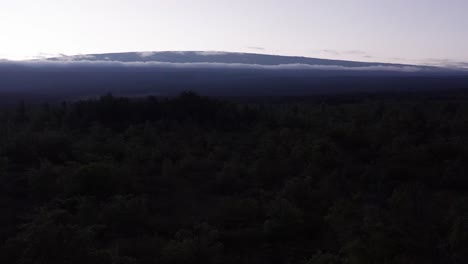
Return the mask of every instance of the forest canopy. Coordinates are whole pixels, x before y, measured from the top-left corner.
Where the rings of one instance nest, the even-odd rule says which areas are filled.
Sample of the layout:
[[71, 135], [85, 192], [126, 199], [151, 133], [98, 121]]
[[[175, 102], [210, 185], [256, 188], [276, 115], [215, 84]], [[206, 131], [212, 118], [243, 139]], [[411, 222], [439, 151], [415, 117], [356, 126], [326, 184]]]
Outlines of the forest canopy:
[[367, 264], [376, 263], [468, 263], [468, 105], [466, 99], [406, 99], [318, 100], [311, 102], [243, 103], [203, 97], [191, 92], [185, 92], [174, 98], [125, 98], [108, 95], [95, 99], [57, 104], [31, 105], [21, 103], [15, 108], [0, 110], [0, 263], [36, 264], [121, 263], [234, 263]]

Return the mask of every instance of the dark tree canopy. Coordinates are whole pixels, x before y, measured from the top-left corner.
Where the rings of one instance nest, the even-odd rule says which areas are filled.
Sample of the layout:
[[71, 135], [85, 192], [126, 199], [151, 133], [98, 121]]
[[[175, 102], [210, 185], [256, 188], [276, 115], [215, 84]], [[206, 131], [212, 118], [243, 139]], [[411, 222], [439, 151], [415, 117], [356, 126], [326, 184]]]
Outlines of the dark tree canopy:
[[98, 99], [38, 106], [23, 103], [0, 111], [0, 263], [23, 264], [126, 263], [139, 264], [162, 263], [298, 263], [302, 264], [445, 263], [468, 263], [468, 104], [466, 99], [404, 99], [320, 100], [311, 102], [239, 103], [202, 97], [190, 91], [173, 98], [123, 98], [107, 95]]

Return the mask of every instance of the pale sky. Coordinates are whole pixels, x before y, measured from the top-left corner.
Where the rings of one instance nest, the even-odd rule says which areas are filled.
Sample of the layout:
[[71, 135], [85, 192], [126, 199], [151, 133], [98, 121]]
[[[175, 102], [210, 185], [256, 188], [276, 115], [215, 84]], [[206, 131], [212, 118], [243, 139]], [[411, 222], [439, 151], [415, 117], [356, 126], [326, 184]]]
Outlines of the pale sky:
[[142, 51], [198, 50], [248, 52], [353, 60], [431, 64], [468, 62], [468, 0], [0, 0], [0, 58], [13, 59], [24, 59], [62, 54], [70, 55], [96, 53]]

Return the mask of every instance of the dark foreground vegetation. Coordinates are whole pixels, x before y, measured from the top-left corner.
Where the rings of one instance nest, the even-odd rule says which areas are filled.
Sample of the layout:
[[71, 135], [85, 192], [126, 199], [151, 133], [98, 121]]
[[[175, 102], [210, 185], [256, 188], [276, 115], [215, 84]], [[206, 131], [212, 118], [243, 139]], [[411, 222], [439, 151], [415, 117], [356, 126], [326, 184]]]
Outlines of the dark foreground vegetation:
[[468, 99], [409, 100], [381, 99], [342, 102], [284, 103], [229, 103], [185, 93], [174, 99], [129, 99], [107, 96], [94, 100], [32, 107], [21, 103], [16, 109], [1, 110], [0, 122], [0, 264], [60, 264], [233, 263], [369, 264], [380, 263], [468, 263]]

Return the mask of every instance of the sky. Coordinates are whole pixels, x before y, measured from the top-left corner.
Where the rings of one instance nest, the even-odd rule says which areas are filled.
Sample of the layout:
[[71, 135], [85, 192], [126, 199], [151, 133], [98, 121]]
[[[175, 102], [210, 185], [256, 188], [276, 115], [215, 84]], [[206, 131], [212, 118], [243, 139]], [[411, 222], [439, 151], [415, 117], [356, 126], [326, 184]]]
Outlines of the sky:
[[65, 55], [139, 51], [177, 51], [194, 50], [246, 52], [349, 60], [444, 65], [468, 65], [468, 0], [462, 0], [168, 0], [0, 0], [0, 58], [17, 60]]

